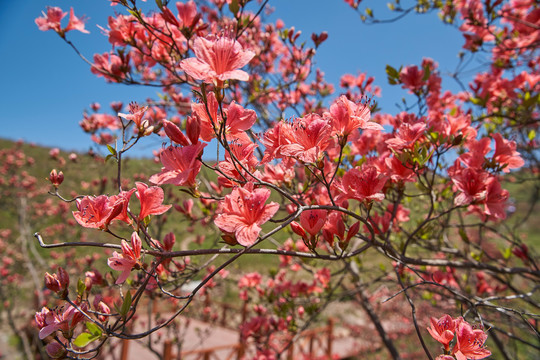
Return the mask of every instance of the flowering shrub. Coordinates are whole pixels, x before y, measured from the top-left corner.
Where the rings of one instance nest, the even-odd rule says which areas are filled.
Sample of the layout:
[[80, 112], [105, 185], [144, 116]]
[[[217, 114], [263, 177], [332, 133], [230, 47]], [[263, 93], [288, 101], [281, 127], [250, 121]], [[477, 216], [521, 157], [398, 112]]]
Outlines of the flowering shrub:
[[[110, 104], [115, 114], [87, 113], [81, 125], [99, 144], [107, 144], [109, 160], [119, 163], [114, 195], [76, 195], [73, 217], [80, 226], [109, 234], [110, 242], [97, 244], [78, 240], [51, 245], [37, 233], [43, 247], [89, 246], [116, 250], [106, 262], [111, 270], [104, 275], [92, 272], [71, 282], [64, 271], [46, 275], [46, 286], [58, 295], [64, 309], [43, 308], [35, 317], [41, 339], [47, 338], [50, 357], [93, 357], [109, 338], [140, 339], [166, 326], [202, 293], [217, 287], [218, 276], [240, 258], [266, 255], [279, 257], [280, 271], [241, 274], [236, 297], [256, 300], [254, 315], [239, 326], [244, 339], [255, 345], [257, 358], [276, 358], [289, 347], [272, 338], [276, 331], [294, 334], [308, 327], [333, 302], [346, 300], [359, 305], [377, 333], [381, 345], [395, 360], [402, 357], [394, 336], [373, 296], [382, 286], [392, 291], [385, 301], [402, 301], [410, 311], [410, 329], [427, 357], [433, 359], [423, 326], [430, 316], [416, 311], [416, 305], [430, 300], [433, 313], [447, 312], [462, 313], [463, 317], [432, 318], [428, 333], [443, 345], [444, 353], [438, 359], [480, 359], [489, 356], [486, 331], [472, 328], [464, 318], [475, 318], [489, 327], [497, 350], [509, 359], [511, 341], [520, 342], [535, 351], [536, 285], [540, 276], [535, 257], [518, 236], [517, 227], [507, 226], [509, 191], [503, 187], [509, 176], [539, 180], [535, 132], [538, 122], [538, 57], [534, 55], [538, 44], [538, 5], [532, 1], [477, 1], [423, 2], [404, 10], [397, 1], [394, 10], [402, 12], [439, 10], [445, 22], [458, 22], [466, 40], [464, 47], [467, 54], [486, 50], [492, 57], [490, 67], [473, 78], [470, 89], [455, 93], [441, 89], [441, 73], [432, 59], [398, 69], [387, 66], [388, 80], [414, 95], [418, 111], [406, 110], [395, 115], [378, 113], [368, 93], [379, 94], [372, 77], [344, 75], [341, 95], [330, 98], [334, 90], [313, 65], [315, 49], [323, 44], [327, 34], [313, 35], [313, 49], [299, 41], [300, 32], [279, 23], [264, 23], [260, 15], [268, 2], [256, 5], [248, 1], [177, 2], [175, 12], [166, 1], [156, 1], [157, 9], [146, 14], [134, 1], [118, 0], [117, 12], [104, 31], [113, 47], [110, 52], [95, 55], [91, 71], [111, 82], [162, 87], [160, 98], [144, 105], [130, 104], [126, 114], [119, 103]], [[123, 155], [146, 136], [159, 136], [165, 145], [155, 156], [163, 168], [131, 186], [122, 176]], [[190, 229], [215, 227], [214, 241], [200, 241], [195, 248], [175, 250], [175, 235], [166, 230], [173, 205], [192, 225]], [[146, 299], [171, 299], [175, 306], [166, 321], [149, 321], [145, 331], [130, 331]], [[71, 13], [68, 27], [61, 28], [62, 10], [51, 8], [35, 21], [41, 30], [53, 30], [65, 40], [68, 30], [85, 31], [84, 22]], [[64, 200], [59, 173], [49, 175], [56, 196]], [[181, 202], [165, 195], [179, 189], [193, 198]], [[216, 162], [202, 160], [215, 143]], [[185, 294], [182, 286], [197, 279], [201, 281]], [[295, 111], [298, 115], [286, 121], [282, 113]], [[377, 21], [367, 9], [363, 19]], [[346, 1], [358, 12], [360, 2]], [[516, 224], [530, 216], [535, 202], [530, 209]], [[75, 295], [67, 284], [78, 283]], [[194, 96], [182, 95], [182, 89], [189, 89]]]

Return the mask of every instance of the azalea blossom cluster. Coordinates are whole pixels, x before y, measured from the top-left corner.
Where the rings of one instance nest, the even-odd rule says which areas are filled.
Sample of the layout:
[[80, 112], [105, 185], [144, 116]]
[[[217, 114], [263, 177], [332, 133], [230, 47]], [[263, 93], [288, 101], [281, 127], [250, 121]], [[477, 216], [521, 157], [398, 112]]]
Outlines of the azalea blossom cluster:
[[[431, 318], [431, 326], [427, 328], [431, 336], [436, 340], [443, 345], [445, 354], [437, 357], [438, 360], [446, 360], [455, 359], [459, 360], [476, 359], [483, 359], [491, 355], [491, 352], [483, 346], [487, 338], [487, 334], [482, 329], [474, 328], [466, 321], [461, 317], [454, 319], [450, 315], [445, 315], [439, 319]], [[454, 347], [449, 346], [452, 342]]]
[[[478, 77], [471, 82], [471, 90], [454, 93], [442, 89], [442, 75], [435, 60], [425, 59], [418, 65], [387, 69], [389, 83], [400, 86], [418, 101], [394, 115], [378, 112], [374, 97], [381, 94], [372, 77], [363, 74], [342, 76], [340, 94], [329, 100], [334, 88], [326, 83], [322, 71], [312, 68], [312, 59], [327, 34], [313, 35], [314, 49], [300, 42], [301, 32], [282, 23], [264, 24], [257, 12], [247, 11], [248, 2], [214, 1], [203, 7], [193, 1], [176, 3], [176, 12], [157, 1], [157, 10], [146, 15], [134, 3], [118, 2], [130, 11], [110, 18], [105, 33], [114, 50], [94, 57], [93, 72], [111, 82], [160, 86], [163, 92], [157, 100], [148, 100], [144, 105], [111, 103], [112, 114], [100, 113], [100, 106], [94, 103], [80, 124], [99, 144], [109, 145], [107, 158], [118, 163], [114, 192], [75, 196], [73, 217], [80, 226], [108, 235], [115, 243], [85, 245], [113, 249], [107, 255], [110, 272], [103, 275], [94, 267], [78, 282], [76, 302], [70, 300], [69, 276], [63, 268], [45, 276], [47, 287], [70, 305], [63, 312], [44, 307], [35, 317], [42, 339], [48, 337], [52, 353], [59, 358], [87, 347], [89, 353], [97, 352], [108, 337], [138, 338], [124, 330], [134, 319], [142, 298], [168, 298], [181, 309], [168, 320], [151, 323], [149, 333], [158, 331], [189, 305], [198, 293], [214, 291], [218, 277], [227, 278], [227, 267], [242, 256], [274, 255], [279, 257], [279, 270], [272, 270], [267, 278], [255, 271], [239, 275], [236, 294], [243, 301], [253, 300], [254, 314], [238, 325], [243, 337], [256, 343], [257, 359], [284, 351], [272, 338], [273, 331], [291, 332], [308, 326], [332, 300], [353, 299], [373, 323], [382, 344], [395, 359], [400, 353], [379, 320], [379, 294], [392, 285], [396, 293], [384, 301], [403, 296], [412, 309], [413, 324], [424, 352], [429, 355], [415, 313], [413, 301], [432, 300], [440, 312], [458, 311], [456, 300], [482, 318], [483, 296], [497, 294], [502, 300], [530, 299], [504, 279], [514, 275], [529, 287], [539, 275], [533, 255], [516, 234], [506, 235], [496, 229], [508, 215], [509, 191], [503, 188], [504, 180], [526, 164], [522, 141], [492, 127], [479, 120], [513, 116], [517, 113], [538, 114], [528, 102], [520, 105], [502, 100], [506, 81], [491, 77], [489, 97], [498, 92], [498, 99], [485, 98]], [[445, 347], [438, 359], [480, 359], [491, 355], [484, 345], [488, 335], [460, 318], [432, 318], [428, 332]], [[162, 168], [135, 179], [122, 179], [123, 156], [144, 137], [157, 136], [164, 145], [153, 155]], [[188, 225], [186, 233], [204, 231], [189, 247], [169, 229], [167, 221], [179, 214]], [[528, 329], [527, 313], [498, 312], [499, 307], [490, 305], [486, 313], [501, 324], [507, 319]], [[514, 93], [506, 96], [513, 101], [532, 91], [532, 70], [513, 80]], [[52, 29], [64, 37], [67, 30], [59, 28], [59, 11], [48, 9], [52, 13], [35, 21], [42, 30]], [[482, 17], [480, 1], [455, 2], [448, 13], [458, 9], [465, 20], [465, 2]], [[66, 175], [53, 171], [48, 177], [59, 199]], [[492, 25], [481, 21], [484, 27], [465, 23], [460, 30], [477, 35]], [[186, 295], [184, 286], [195, 279], [205, 272], [202, 280]], [[126, 290], [120, 298], [109, 295], [113, 284]], [[537, 9], [521, 11], [520, 16], [533, 22]], [[86, 329], [77, 328], [80, 313], [89, 320]], [[192, 257], [212, 256], [204, 262], [192, 264]], [[491, 114], [474, 115], [472, 104]], [[514, 48], [513, 55], [526, 56], [530, 53]], [[296, 116], [284, 119], [285, 110], [296, 111]], [[216, 147], [215, 162], [203, 160], [210, 155]], [[522, 128], [505, 120], [505, 129]], [[525, 66], [535, 70], [537, 60], [533, 59]], [[194, 96], [184, 96], [181, 89], [190, 89]], [[356, 10], [360, 3], [348, 1]], [[483, 41], [496, 41], [485, 34]], [[515, 20], [508, 26], [520, 28]], [[502, 5], [499, 15], [508, 13]], [[180, 191], [191, 198], [179, 198]], [[203, 168], [213, 175], [203, 176]]]

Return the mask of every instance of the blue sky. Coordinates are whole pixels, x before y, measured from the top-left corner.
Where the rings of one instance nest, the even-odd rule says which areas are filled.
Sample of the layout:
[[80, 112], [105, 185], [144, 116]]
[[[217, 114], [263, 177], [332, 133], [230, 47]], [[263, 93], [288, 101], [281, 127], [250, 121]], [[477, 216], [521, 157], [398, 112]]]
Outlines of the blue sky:
[[[93, 102], [99, 102], [105, 107], [112, 101], [140, 101], [156, 95], [156, 89], [110, 84], [90, 73], [89, 67], [52, 31], [40, 32], [33, 21], [47, 5], [60, 7], [67, 12], [72, 5], [77, 15], [86, 14], [89, 18], [86, 27], [91, 33], [70, 32], [68, 36], [90, 60], [95, 52], [102, 53], [110, 49], [107, 39], [96, 26], [106, 27], [108, 17], [114, 10], [106, 0], [63, 0], [35, 1], [7, 1], [0, 13], [0, 67], [3, 71], [1, 84], [0, 109], [1, 137], [57, 147], [66, 150], [87, 151], [92, 145], [90, 137], [81, 130], [78, 124], [82, 117], [82, 112]], [[394, 23], [378, 25], [364, 25], [358, 15], [341, 0], [269, 0], [275, 11], [271, 19], [281, 18], [288, 27], [293, 26], [302, 32], [303, 38], [308, 40], [312, 32], [328, 31], [330, 38], [318, 49], [316, 66], [324, 71], [328, 81], [338, 85], [341, 74], [364, 72], [375, 77], [375, 84], [382, 88], [382, 98], [378, 100], [383, 111], [393, 113], [397, 111], [396, 105], [406, 93], [386, 84], [385, 65], [419, 64], [424, 57], [431, 57], [438, 62], [443, 74], [453, 71], [458, 61], [457, 55], [463, 43], [460, 33], [456, 29], [441, 23], [435, 14], [421, 16], [413, 15]], [[389, 14], [384, 0], [366, 1], [382, 17]], [[133, 154], [138, 155], [148, 154], [150, 148], [159, 147], [160, 139], [156, 139], [140, 146]], [[443, 87], [457, 90], [457, 85], [448, 79], [443, 79]]]

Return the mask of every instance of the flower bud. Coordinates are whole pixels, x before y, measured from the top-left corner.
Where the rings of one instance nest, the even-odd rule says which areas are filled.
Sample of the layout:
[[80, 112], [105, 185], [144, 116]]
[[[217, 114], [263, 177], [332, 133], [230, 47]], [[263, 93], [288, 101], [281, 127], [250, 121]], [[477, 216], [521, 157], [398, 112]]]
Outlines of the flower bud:
[[166, 120], [163, 123], [163, 127], [167, 136], [174, 142], [181, 145], [185, 146], [189, 145], [189, 142], [178, 126], [170, 121]]
[[62, 289], [66, 289], [69, 285], [69, 276], [67, 272], [61, 267], [59, 267], [57, 271], [58, 275], [58, 279], [61, 287]]
[[[96, 307], [96, 310], [101, 313], [104, 314], [110, 314], [111, 312], [110, 308], [104, 302], [100, 301]], [[99, 320], [104, 322], [108, 320], [108, 316], [104, 315], [99, 315], [98, 318]]]
[[300, 236], [304, 238], [306, 236], [306, 232], [305, 231], [302, 227], [301, 225], [294, 221], [290, 224], [293, 231]]
[[186, 132], [188, 137], [192, 144], [197, 144], [200, 135], [201, 127], [200, 122], [196, 117], [190, 116], [187, 118], [186, 125]]
[[62, 358], [67, 354], [67, 352], [63, 345], [62, 345], [56, 341], [54, 341], [47, 344], [46, 349], [47, 354], [53, 359], [57, 359]]
[[44, 307], [43, 307], [40, 312], [36, 312], [35, 315], [35, 320], [37, 325], [39, 329], [41, 329], [47, 325], [46, 318], [50, 311], [48, 308]]
[[176, 240], [175, 237], [174, 233], [170, 232], [171, 233], [166, 234], [163, 240], [163, 242], [165, 250], [170, 251], [174, 245]]
[[61, 290], [61, 286], [58, 278], [56, 274], [52, 274], [52, 276], [50, 273], [46, 272], [44, 282], [45, 282], [45, 286], [50, 290], [54, 292], [57, 292]]
[[58, 172], [56, 171], [58, 170], [54, 169], [50, 172], [49, 182], [50, 181], [55, 188], [56, 188], [63, 182], [64, 178], [63, 172], [62, 171]]

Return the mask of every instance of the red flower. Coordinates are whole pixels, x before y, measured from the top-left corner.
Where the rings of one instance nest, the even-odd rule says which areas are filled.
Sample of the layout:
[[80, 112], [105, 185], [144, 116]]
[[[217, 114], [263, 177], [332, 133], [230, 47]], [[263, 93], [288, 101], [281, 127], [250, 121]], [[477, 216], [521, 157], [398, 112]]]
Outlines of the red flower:
[[279, 208], [279, 204], [273, 202], [265, 204], [271, 193], [269, 189], [260, 188], [255, 190], [252, 183], [249, 183], [243, 188], [236, 187], [219, 205], [219, 214], [214, 221], [221, 231], [235, 236], [236, 240], [240, 245], [249, 246], [255, 243], [261, 230], [260, 226], [266, 222], [276, 213]]

